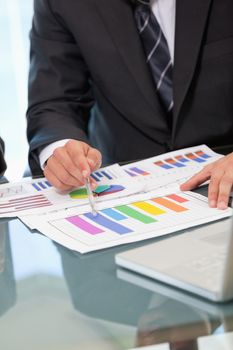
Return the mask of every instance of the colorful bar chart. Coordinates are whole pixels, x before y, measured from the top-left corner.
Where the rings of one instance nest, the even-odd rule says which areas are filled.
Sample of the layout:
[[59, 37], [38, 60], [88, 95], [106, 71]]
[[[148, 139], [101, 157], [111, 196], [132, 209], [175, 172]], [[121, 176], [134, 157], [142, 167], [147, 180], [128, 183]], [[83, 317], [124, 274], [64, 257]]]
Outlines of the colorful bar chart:
[[63, 233], [68, 241], [70, 236], [75, 243], [75, 250], [85, 253], [114, 246], [143, 240], [168, 234], [202, 224], [220, 219], [231, 215], [232, 211], [225, 214], [221, 211], [208, 207], [208, 200], [197, 194], [185, 192], [179, 192], [157, 197], [153, 197], [144, 201], [134, 201], [128, 204], [115, 206], [98, 210], [98, 214], [94, 215], [90, 212], [74, 216], [65, 214], [50, 221], [46, 227], [55, 236]]
[[105, 170], [101, 170], [97, 171], [91, 174], [91, 176], [95, 181], [99, 182], [104, 179], [111, 180], [114, 178], [112, 174], [109, 171]]
[[199, 157], [204, 158], [202, 159], [207, 159], [211, 158], [211, 156], [205, 153], [201, 150], [200, 151], [196, 151], [195, 154]]
[[173, 158], [169, 158], [165, 160], [167, 163], [175, 167], [182, 168], [180, 167], [184, 167], [186, 166], [182, 163], [178, 162], [174, 159]]
[[187, 156], [186, 157], [193, 161], [197, 162], [198, 163], [204, 163], [205, 161], [205, 159], [199, 157], [193, 153], [189, 153], [185, 155]]
[[152, 223], [156, 221], [155, 219], [149, 216], [145, 215], [138, 211], [134, 209], [129, 206], [125, 205], [121, 205], [123, 206], [119, 206], [115, 207], [116, 210], [124, 214], [129, 217], [139, 221], [144, 224], [148, 224]]
[[131, 167], [128, 169], [123, 170], [129, 175], [132, 177], [139, 176], [139, 175], [144, 176], [150, 175], [151, 174], [147, 171], [145, 171], [145, 170], [138, 167]]
[[131, 166], [130, 171], [135, 173], [139, 175], [142, 175], [145, 176], [150, 174], [146, 171], [137, 167], [132, 167]]
[[200, 164], [208, 161], [211, 157], [208, 153], [203, 151], [204, 150], [199, 150], [195, 151], [191, 152], [190, 152], [183, 154], [174, 155], [169, 158], [168, 158], [154, 162], [153, 164], [162, 168], [166, 170], [170, 170], [176, 168], [183, 168], [189, 166], [193, 164], [193, 162], [200, 163]]
[[132, 172], [130, 172], [130, 171], [125, 169], [124, 171], [129, 175], [132, 177], [135, 177], [139, 175]]
[[182, 212], [187, 211], [187, 208], [186, 208], [175, 203], [165, 198], [161, 197], [152, 199], [150, 199], [154, 202], [165, 207], [166, 208], [176, 212]]
[[[66, 218], [67, 221], [84, 232], [92, 235], [103, 234], [107, 231], [110, 231], [120, 235], [134, 232], [134, 228], [132, 227], [132, 221], [137, 222], [141, 225], [155, 224], [158, 220], [158, 217], [162, 215], [169, 215], [167, 208], [177, 214], [189, 210], [177, 203], [189, 202], [187, 199], [175, 194], [172, 194], [165, 197], [152, 198], [152, 199], [148, 201], [134, 202], [129, 205], [123, 205], [105, 209], [99, 211], [97, 215], [93, 215], [92, 213], [88, 213], [78, 216], [74, 216]], [[124, 222], [125, 224], [120, 223], [118, 222]], [[172, 201], [168, 199], [169, 197]]]
[[169, 169], [173, 169], [173, 167], [172, 166], [167, 164], [162, 161], [158, 161], [153, 163], [155, 164], [153, 165], [159, 166], [161, 168], [168, 170]]
[[91, 214], [93, 213], [91, 213], [84, 214], [85, 217], [97, 224], [114, 232], [118, 234], [124, 234], [132, 232], [132, 230], [114, 221], [107, 218], [101, 214], [99, 213], [96, 215]]
[[21, 198], [9, 200], [4, 202], [0, 204], [0, 214], [5, 214], [9, 213], [14, 212], [31, 209], [49, 206], [53, 205], [52, 204], [45, 196], [41, 194], [42, 195], [38, 195], [26, 196]]
[[186, 163], [190, 161], [182, 155], [179, 155], [175, 157], [179, 162]]
[[109, 188], [104, 190], [104, 191], [98, 193], [96, 194], [100, 197], [116, 193], [123, 191], [125, 188], [123, 186], [119, 185], [111, 185], [107, 187], [109, 187]]
[[190, 210], [179, 203], [189, 203], [189, 199], [177, 194], [171, 194], [165, 197], [152, 198], [150, 200], [134, 202], [130, 204], [117, 206], [110, 208], [99, 210], [97, 215], [94, 215], [90, 212], [75, 216], [71, 216], [60, 220], [56, 220], [53, 224], [54, 226], [59, 228], [72, 236], [73, 238], [78, 237], [77, 239], [90, 246], [95, 244], [95, 242], [104, 242], [114, 240], [118, 240], [124, 236], [133, 235], [139, 232], [146, 232], [149, 230], [155, 230], [162, 227], [170, 222], [170, 225], [173, 225], [183, 213], [187, 212]]
[[31, 184], [33, 188], [37, 190], [38, 191], [46, 190], [47, 189], [52, 187], [52, 185], [46, 180], [47, 181], [42, 181], [36, 182]]
[[[100, 185], [102, 186], [98, 186], [93, 192], [94, 195], [100, 197], [116, 193], [123, 191], [126, 188], [120, 185], [106, 185], [108, 186]], [[78, 189], [73, 191], [69, 193], [70, 198], [75, 199], [84, 199], [88, 198], [87, 192], [86, 188], [80, 188]]]

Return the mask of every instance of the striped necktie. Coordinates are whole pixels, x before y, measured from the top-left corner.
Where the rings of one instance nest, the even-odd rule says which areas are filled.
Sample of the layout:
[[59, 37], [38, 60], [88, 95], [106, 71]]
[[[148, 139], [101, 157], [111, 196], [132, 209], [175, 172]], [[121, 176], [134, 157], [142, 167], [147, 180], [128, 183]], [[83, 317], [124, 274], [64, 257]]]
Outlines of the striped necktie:
[[149, 0], [136, 0], [135, 15], [136, 24], [138, 28], [142, 41], [146, 55], [147, 61], [150, 67], [152, 74], [156, 87], [157, 92], [167, 112], [170, 114], [172, 113], [174, 103], [173, 100], [172, 72], [173, 68], [172, 61], [170, 55], [168, 46], [167, 41], [157, 20], [154, 14], [151, 9], [150, 2]]

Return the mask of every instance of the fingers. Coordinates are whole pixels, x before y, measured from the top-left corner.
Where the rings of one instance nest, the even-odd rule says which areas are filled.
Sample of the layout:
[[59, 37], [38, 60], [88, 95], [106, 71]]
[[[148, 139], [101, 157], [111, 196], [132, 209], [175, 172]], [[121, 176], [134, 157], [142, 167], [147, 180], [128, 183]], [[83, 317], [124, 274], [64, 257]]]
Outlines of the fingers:
[[89, 148], [87, 155], [87, 158], [91, 171], [92, 172], [100, 168], [102, 161], [102, 156], [101, 154], [98, 150], [93, 148]]
[[46, 165], [46, 168], [44, 170], [44, 175], [53, 186], [58, 189], [62, 191], [67, 191], [71, 189], [73, 187], [71, 186], [66, 184], [61, 181]]
[[[54, 152], [52, 156], [48, 160], [46, 166], [44, 170], [44, 174], [49, 181], [52, 185], [60, 190], [65, 191], [77, 187], [84, 185], [86, 177], [89, 177], [93, 170], [95, 170], [100, 166], [101, 162], [101, 155], [99, 151], [92, 148], [86, 143], [74, 140], [70, 140], [65, 146], [57, 148]], [[96, 185], [94, 180], [91, 180], [91, 186], [95, 189]]]
[[216, 207], [223, 210], [227, 208], [230, 195], [232, 190], [233, 184], [233, 152], [227, 156], [205, 167], [202, 171], [195, 175], [185, 183], [180, 186], [181, 190], [185, 191], [193, 189], [201, 184], [207, 180], [210, 180], [208, 191], [208, 196], [209, 206], [214, 208]]
[[224, 172], [226, 173], [223, 173], [221, 178], [218, 183], [218, 178], [214, 185], [213, 184], [209, 190], [209, 194], [208, 194], [210, 205], [211, 207], [215, 207], [217, 206], [218, 208], [223, 210], [227, 208], [230, 195], [232, 188], [233, 181], [233, 177], [232, 173], [228, 172]]
[[86, 177], [90, 176], [91, 172], [91, 171], [87, 158], [88, 151], [90, 147], [89, 145], [83, 142], [76, 141], [74, 140], [70, 140], [65, 146], [65, 153], [66, 151], [68, 157], [66, 159], [68, 160], [69, 157], [69, 163], [66, 164], [66, 168], [72, 175], [76, 176], [78, 180], [84, 182], [84, 177]]
[[180, 189], [183, 191], [189, 191], [193, 189], [198, 187], [200, 185], [205, 182], [209, 179], [210, 175], [211, 174], [209, 169], [205, 168], [203, 170], [193, 176], [187, 181], [180, 186]]
[[[97, 150], [93, 148], [90, 148], [88, 151], [87, 158], [91, 171], [92, 172], [100, 168], [102, 161], [102, 157], [101, 153]], [[90, 184], [93, 191], [97, 186], [97, 182], [91, 177], [90, 178]]]

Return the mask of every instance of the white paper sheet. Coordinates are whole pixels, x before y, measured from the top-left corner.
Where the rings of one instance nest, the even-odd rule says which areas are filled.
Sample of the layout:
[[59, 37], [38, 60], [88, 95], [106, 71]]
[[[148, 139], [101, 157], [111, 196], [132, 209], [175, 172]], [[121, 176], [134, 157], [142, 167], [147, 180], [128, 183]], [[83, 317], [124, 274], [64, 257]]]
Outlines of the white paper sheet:
[[81, 253], [85, 253], [114, 246], [165, 235], [174, 232], [209, 222], [215, 221], [232, 215], [232, 208], [222, 211], [208, 207], [207, 198], [192, 192], [184, 192], [156, 197], [153, 196], [145, 200], [145, 195], [130, 196], [130, 204], [115, 203], [111, 207], [111, 201], [99, 203], [99, 215], [95, 217], [83, 207], [83, 214], [75, 212], [76, 208], [71, 208], [66, 211], [57, 212], [52, 215], [47, 215], [47, 218], [41, 216], [39, 221], [35, 216], [31, 223], [38, 230], [50, 238], [63, 245]]

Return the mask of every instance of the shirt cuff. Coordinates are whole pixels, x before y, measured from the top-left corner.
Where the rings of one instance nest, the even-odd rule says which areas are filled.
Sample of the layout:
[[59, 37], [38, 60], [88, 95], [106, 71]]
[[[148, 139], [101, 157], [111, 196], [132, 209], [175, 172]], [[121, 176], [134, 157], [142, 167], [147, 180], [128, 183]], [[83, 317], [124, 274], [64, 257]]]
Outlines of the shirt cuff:
[[62, 140], [61, 140], [54, 142], [47, 146], [40, 152], [39, 157], [40, 165], [42, 170], [44, 170], [45, 166], [45, 164], [48, 159], [53, 153], [55, 149], [59, 147], [63, 147], [70, 139], [64, 139]]

